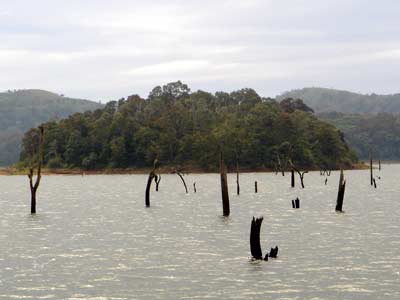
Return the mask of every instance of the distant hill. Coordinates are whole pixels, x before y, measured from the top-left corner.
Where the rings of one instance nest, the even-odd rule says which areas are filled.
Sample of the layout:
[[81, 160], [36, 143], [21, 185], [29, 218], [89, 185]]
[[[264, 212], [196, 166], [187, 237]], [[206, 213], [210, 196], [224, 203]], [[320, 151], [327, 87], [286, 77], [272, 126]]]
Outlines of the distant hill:
[[319, 114], [319, 118], [332, 124], [343, 132], [346, 140], [351, 148], [356, 152], [359, 158], [364, 159], [368, 159], [369, 155], [369, 150], [372, 149], [374, 159], [393, 160], [400, 160], [400, 114], [378, 113], [380, 114], [354, 114], [332, 113], [323, 113]]
[[400, 94], [386, 95], [379, 95], [375, 94], [365, 95], [346, 91], [324, 88], [306, 88], [288, 91], [277, 97], [277, 100], [282, 100], [286, 98], [298, 98], [303, 100], [305, 104], [313, 108], [316, 113], [335, 112], [364, 114], [365, 113], [373, 113], [373, 114], [382, 112], [391, 113], [400, 113]]
[[74, 113], [97, 109], [103, 107], [103, 105], [92, 101], [64, 97], [61, 95], [42, 90], [30, 89], [28, 90], [19, 90], [0, 93], [0, 165], [5, 166], [17, 162], [19, 158], [21, 140], [24, 133], [27, 129], [37, 126], [43, 122], [65, 118]]

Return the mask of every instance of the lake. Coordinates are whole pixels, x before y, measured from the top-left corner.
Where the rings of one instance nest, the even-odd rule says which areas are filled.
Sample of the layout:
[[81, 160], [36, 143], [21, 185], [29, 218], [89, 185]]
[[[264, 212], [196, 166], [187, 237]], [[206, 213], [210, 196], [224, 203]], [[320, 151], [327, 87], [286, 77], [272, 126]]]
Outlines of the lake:
[[[235, 174], [228, 174], [230, 192], [231, 214], [229, 218], [223, 218], [219, 174], [189, 174], [185, 176], [190, 192], [187, 196], [178, 175], [162, 175], [159, 193], [152, 187], [150, 208], [144, 207], [144, 195], [147, 175], [106, 175], [74, 176], [60, 175], [44, 176], [38, 192], [37, 215], [30, 216], [30, 196], [27, 176], [0, 176], [0, 299], [80, 299], [103, 300], [142, 299], [325, 299], [400, 299], [400, 165], [383, 165], [382, 171], [376, 173], [380, 178], [377, 189], [369, 186], [369, 170], [345, 171], [346, 189], [343, 208], [346, 213], [335, 213], [335, 206], [340, 172], [333, 172], [324, 186], [325, 178], [315, 171], [305, 175], [305, 190], [298, 187], [299, 180], [296, 174], [296, 188], [290, 188], [290, 174], [283, 176], [270, 173], [257, 173], [241, 174], [241, 196], [236, 195]], [[261, 242], [263, 254], [275, 245], [279, 246], [279, 257], [266, 262], [250, 260], [249, 235], [252, 216], [261, 216], [265, 217], [261, 230]], [[298, 196], [301, 201], [301, 209], [292, 209], [291, 200]], [[254, 193], [254, 180], [258, 180], [258, 194]], [[193, 181], [196, 181], [197, 193], [193, 193]]]

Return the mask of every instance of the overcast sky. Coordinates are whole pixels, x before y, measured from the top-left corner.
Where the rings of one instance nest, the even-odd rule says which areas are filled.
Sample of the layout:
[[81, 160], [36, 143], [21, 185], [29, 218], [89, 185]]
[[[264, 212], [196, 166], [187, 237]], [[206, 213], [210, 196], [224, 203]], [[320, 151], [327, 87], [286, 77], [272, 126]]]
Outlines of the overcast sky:
[[254, 88], [261, 96], [274, 96], [286, 90], [312, 86], [331, 87], [365, 93], [400, 93], [400, 0], [221, 0], [149, 1], [119, 0], [0, 0], [0, 90], [31, 88], [45, 89], [70, 96], [105, 101], [137, 93], [145, 97], [154, 86], [180, 80], [188, 84], [193, 91], [199, 89], [213, 92], [219, 90], [230, 91], [245, 87]]

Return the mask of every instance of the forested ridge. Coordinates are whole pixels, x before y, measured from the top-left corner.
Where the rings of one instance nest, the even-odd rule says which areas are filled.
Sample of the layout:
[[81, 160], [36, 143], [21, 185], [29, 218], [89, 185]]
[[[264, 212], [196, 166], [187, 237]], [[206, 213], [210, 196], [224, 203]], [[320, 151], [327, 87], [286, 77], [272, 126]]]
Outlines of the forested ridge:
[[276, 100], [281, 100], [287, 98], [299, 98], [303, 100], [305, 104], [313, 108], [316, 113], [339, 112], [343, 113], [358, 114], [394, 113], [400, 113], [400, 94], [383, 95], [373, 94], [361, 94], [347, 91], [324, 88], [311, 87], [309, 88], [298, 89], [286, 92], [278, 96]]
[[357, 154], [361, 159], [368, 159], [370, 148], [373, 152], [373, 156], [378, 159], [391, 160], [398, 160], [400, 157], [400, 115], [398, 114], [383, 113], [375, 114], [354, 114], [332, 113], [326, 113], [318, 115], [319, 117], [335, 126], [345, 133], [345, 138], [349, 145]]
[[31, 89], [27, 90], [17, 90], [0, 93], [0, 166], [12, 164], [17, 162], [19, 158], [20, 148], [21, 141], [25, 131], [51, 119], [58, 120], [66, 117], [76, 112], [83, 112], [87, 110], [92, 110], [103, 107], [103, 105], [92, 101], [70, 98], [43, 90]]
[[[299, 100], [287, 99], [279, 103], [272, 99], [260, 97], [254, 90], [248, 88], [229, 93], [222, 92], [210, 93], [202, 91], [191, 92], [188, 86], [178, 81], [153, 88], [146, 100], [136, 95], [107, 103], [105, 107], [91, 112], [77, 113], [61, 121], [53, 121], [45, 123], [44, 165], [51, 168], [76, 168], [91, 169], [114, 168], [139, 168], [152, 166], [156, 157], [163, 166], [179, 166], [215, 170], [218, 166], [219, 153], [222, 149], [227, 166], [234, 166], [238, 160], [241, 167], [254, 168], [276, 168], [278, 161], [282, 163], [289, 159], [296, 165], [304, 167], [327, 167], [331, 168], [349, 165], [357, 159], [344, 142], [342, 134], [333, 126], [318, 119], [313, 115], [312, 110]], [[33, 147], [37, 141], [38, 129], [30, 129], [23, 138], [20, 166], [24, 166], [29, 162]]]
[[316, 112], [317, 117], [332, 124], [344, 133], [345, 139], [351, 149], [355, 151], [358, 157], [362, 159], [368, 159], [370, 148], [373, 152], [374, 157], [386, 160], [400, 160], [400, 94], [386, 95], [382, 95], [372, 94], [366, 95], [344, 91], [322, 88], [305, 88], [284, 93], [276, 98], [279, 100], [289, 97], [301, 98], [305, 103], [313, 108]]

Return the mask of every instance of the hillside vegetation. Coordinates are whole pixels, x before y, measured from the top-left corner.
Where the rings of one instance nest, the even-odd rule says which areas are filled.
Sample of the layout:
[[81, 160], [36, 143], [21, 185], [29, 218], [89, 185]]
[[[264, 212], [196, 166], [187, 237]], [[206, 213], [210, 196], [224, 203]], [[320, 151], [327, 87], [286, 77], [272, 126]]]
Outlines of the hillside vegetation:
[[[202, 91], [193, 92], [184, 84], [178, 81], [153, 89], [146, 100], [135, 94], [119, 101], [109, 102], [104, 108], [91, 112], [77, 113], [64, 120], [45, 122], [44, 164], [52, 168], [81, 168], [88, 169], [142, 167], [152, 166], [156, 156], [163, 166], [185, 166], [210, 170], [217, 170], [219, 151], [223, 150], [226, 161], [229, 166], [234, 166], [237, 159], [242, 167], [254, 168], [273, 167], [277, 164], [278, 156], [283, 160], [290, 156], [296, 165], [305, 167], [351, 165], [356, 159], [343, 140], [342, 134], [333, 126], [319, 120], [312, 114], [312, 110], [300, 101], [287, 100], [280, 104], [274, 100], [262, 98], [252, 89], [242, 89], [232, 93], [218, 92], [214, 94]], [[37, 143], [37, 129], [32, 129], [24, 135], [21, 157], [21, 165], [27, 164], [31, 158], [31, 145]]]
[[398, 160], [400, 157], [400, 114], [395, 115], [386, 113], [382, 113], [374, 115], [368, 114], [362, 114], [325, 113], [320, 115], [319, 117], [335, 126], [345, 133], [345, 138], [348, 142], [349, 146], [357, 153], [360, 158], [365, 159], [369, 158], [369, 149], [371, 148], [373, 152], [373, 156], [377, 159], [394, 160]]
[[382, 112], [391, 113], [400, 113], [400, 94], [386, 95], [379, 95], [375, 94], [365, 95], [346, 91], [323, 88], [304, 88], [287, 92], [277, 97], [277, 100], [281, 100], [287, 98], [302, 99], [304, 103], [314, 109], [315, 113], [332, 112], [336, 112], [356, 114], [373, 114]]
[[341, 130], [344, 134], [345, 139], [349, 145], [361, 159], [367, 159], [369, 155], [369, 149], [373, 149], [374, 157], [386, 160], [400, 160], [400, 94], [388, 95], [365, 95], [344, 91], [321, 88], [305, 88], [303, 89], [290, 91], [283, 94], [276, 99], [283, 99], [286, 97], [301, 98], [305, 103], [313, 108], [319, 118], [332, 124]]
[[0, 165], [3, 166], [17, 162], [19, 158], [21, 140], [25, 131], [42, 123], [51, 120], [58, 120], [67, 117], [76, 112], [82, 112], [103, 107], [102, 105], [91, 101], [68, 98], [49, 92], [41, 90], [19, 90], [17, 91], [11, 91], [0, 93]]

